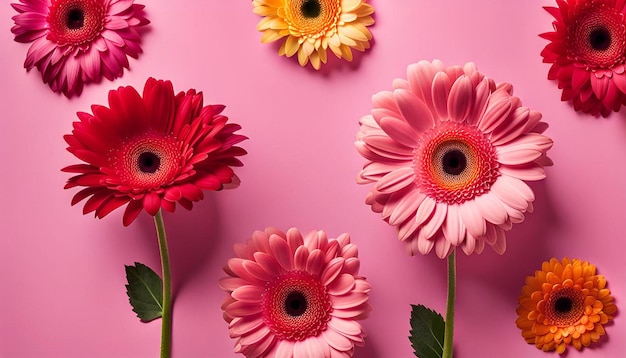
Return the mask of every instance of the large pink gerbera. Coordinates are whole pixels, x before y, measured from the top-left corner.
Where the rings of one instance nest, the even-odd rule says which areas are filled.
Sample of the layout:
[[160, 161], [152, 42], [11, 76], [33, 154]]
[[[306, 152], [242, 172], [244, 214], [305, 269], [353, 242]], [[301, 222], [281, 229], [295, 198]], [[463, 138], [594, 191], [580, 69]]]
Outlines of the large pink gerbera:
[[194, 202], [203, 199], [203, 190], [219, 190], [226, 187], [237, 187], [239, 180], [230, 167], [243, 165], [236, 157], [247, 153], [235, 145], [247, 137], [233, 133], [240, 129], [239, 125], [226, 123], [228, 118], [220, 114], [225, 107], [221, 105], [203, 106], [203, 94], [192, 89], [175, 95], [171, 82], [149, 78], [144, 86], [143, 99], [133, 87], [123, 87], [109, 92], [109, 108], [97, 105], [92, 106], [93, 114], [78, 112], [79, 122], [75, 122], [72, 134], [64, 137], [69, 146], [67, 150], [86, 163], [65, 167], [62, 171], [79, 174], [69, 179], [64, 188], [85, 187], [73, 197], [72, 205], [88, 198], [83, 210], [85, 214], [94, 211], [97, 217], [102, 218], [120, 206], [128, 204], [123, 217], [123, 225], [129, 225], [144, 208], [153, 217], [161, 208], [174, 212], [176, 202], [190, 210]]
[[220, 280], [221, 287], [229, 293], [222, 307], [231, 337], [236, 339], [235, 351], [250, 357], [303, 358], [314, 357], [318, 358], [351, 357], [354, 351], [354, 345], [363, 345], [364, 331], [357, 321], [366, 318], [371, 309], [368, 303], [370, 284], [358, 274], [360, 264], [356, 246], [350, 243], [350, 236], [344, 233], [335, 239], [328, 239], [324, 231], [314, 231], [303, 237], [297, 229], [290, 229], [286, 234], [274, 228], [268, 228], [264, 231], [255, 231], [247, 243], [234, 245], [238, 257], [230, 259], [225, 270], [229, 276]]
[[524, 212], [532, 210], [533, 192], [523, 180], [539, 180], [545, 177], [543, 166], [552, 164], [545, 154], [552, 145], [552, 140], [542, 134], [549, 126], [541, 120], [541, 113], [521, 106], [519, 98], [512, 96], [512, 86], [507, 83], [496, 85], [477, 71], [473, 63], [446, 68], [440, 61], [422, 62], [408, 66], [408, 80], [396, 79], [393, 83], [394, 91], [383, 91], [373, 96], [373, 108], [370, 115], [363, 117], [356, 142], [357, 151], [368, 160], [358, 178], [358, 183], [376, 183], [365, 201], [390, 224], [398, 227], [400, 240], [404, 242], [409, 252], [427, 254], [434, 248], [439, 257], [447, 257], [452, 247], [460, 246], [466, 254], [482, 251], [486, 242], [499, 253], [505, 252], [505, 231], [523, 220]]
[[129, 68], [127, 56], [137, 58], [141, 52], [138, 28], [149, 23], [143, 14], [143, 5], [133, 4], [134, 0], [20, 0], [21, 3], [12, 3], [12, 7], [20, 13], [12, 18], [16, 22], [11, 30], [15, 35], [15, 40], [24, 43], [32, 43], [28, 51], [24, 66], [28, 71], [35, 67], [41, 72], [44, 83], [48, 83], [54, 92], [63, 92], [66, 96], [81, 95], [84, 83], [97, 82], [103, 77], [112, 80], [122, 75], [124, 67]]
[[541, 53], [544, 62], [552, 64], [548, 74], [548, 79], [558, 81], [558, 87], [562, 89], [562, 101], [572, 101], [575, 110], [606, 117], [613, 111], [618, 111], [626, 101], [626, 75], [625, 71], [626, 53], [626, 30], [625, 9], [626, 3], [622, 0], [557, 0], [558, 7], [544, 7], [556, 19], [553, 23], [555, 31], [541, 34], [540, 36], [550, 41]]

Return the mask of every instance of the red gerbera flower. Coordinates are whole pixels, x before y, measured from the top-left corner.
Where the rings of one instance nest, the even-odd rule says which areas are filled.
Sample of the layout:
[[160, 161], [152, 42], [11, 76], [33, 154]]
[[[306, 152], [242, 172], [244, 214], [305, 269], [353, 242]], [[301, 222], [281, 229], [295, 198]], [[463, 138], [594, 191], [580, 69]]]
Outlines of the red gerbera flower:
[[78, 112], [79, 122], [75, 122], [72, 134], [64, 137], [69, 146], [67, 150], [86, 163], [65, 167], [62, 171], [80, 174], [68, 179], [65, 189], [80, 186], [86, 187], [74, 196], [72, 205], [88, 198], [83, 210], [85, 214], [94, 211], [97, 217], [102, 218], [120, 206], [127, 204], [123, 219], [124, 226], [129, 225], [144, 208], [153, 217], [160, 208], [173, 212], [177, 202], [188, 210], [192, 208], [193, 203], [203, 198], [203, 190], [216, 190], [238, 186], [239, 180], [231, 167], [243, 165], [236, 157], [246, 154], [245, 150], [234, 145], [247, 138], [233, 133], [240, 129], [239, 125], [226, 123], [228, 118], [220, 114], [225, 107], [221, 105], [203, 106], [203, 94], [192, 89], [175, 95], [171, 82], [149, 78], [145, 85], [142, 98], [133, 87], [123, 87], [109, 92], [109, 108], [98, 105], [92, 105], [92, 114]]
[[122, 75], [124, 67], [129, 68], [127, 56], [135, 58], [141, 53], [140, 38], [137, 28], [149, 24], [143, 13], [143, 5], [133, 4], [135, 0], [20, 0], [21, 3], [10, 4], [19, 14], [13, 17], [15, 24], [11, 30], [15, 35], [15, 42], [32, 43], [28, 51], [24, 66], [29, 71], [35, 66], [41, 73], [44, 83], [48, 83], [53, 91], [62, 92], [67, 96], [80, 95], [84, 83], [97, 82], [103, 77], [112, 80]]
[[544, 7], [556, 19], [553, 23], [555, 31], [539, 35], [550, 41], [541, 53], [544, 63], [552, 63], [547, 79], [558, 81], [558, 87], [563, 90], [561, 100], [572, 101], [575, 110], [606, 117], [613, 111], [618, 111], [626, 101], [626, 75], [625, 71], [626, 55], [626, 29], [625, 10], [626, 2], [622, 0], [557, 0], [558, 7]]

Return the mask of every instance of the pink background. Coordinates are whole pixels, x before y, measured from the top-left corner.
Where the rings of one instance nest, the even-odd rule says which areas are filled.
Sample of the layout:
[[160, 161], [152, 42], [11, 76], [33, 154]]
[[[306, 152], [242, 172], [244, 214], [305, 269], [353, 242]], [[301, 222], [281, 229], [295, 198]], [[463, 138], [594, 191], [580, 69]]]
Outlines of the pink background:
[[[254, 230], [272, 225], [280, 228], [323, 229], [333, 237], [347, 231], [359, 247], [363, 273], [372, 284], [371, 303], [375, 309], [363, 325], [368, 330], [367, 346], [357, 349], [355, 357], [413, 357], [408, 338], [410, 304], [421, 303], [444, 312], [445, 298], [445, 262], [431, 256], [408, 257], [392, 229], [363, 203], [369, 187], [356, 185], [355, 178], [364, 162], [353, 146], [359, 118], [369, 112], [372, 93], [391, 88], [392, 79], [405, 76], [406, 65], [419, 60], [438, 58], [448, 65], [474, 61], [482, 72], [499, 82], [511, 82], [525, 105], [542, 112], [555, 144], [550, 154], [555, 163], [545, 181], [531, 185], [536, 193], [535, 212], [508, 234], [508, 252], [499, 257], [488, 247], [481, 256], [459, 257], [455, 357], [551, 357], [524, 342], [515, 324], [517, 299], [525, 278], [550, 257], [570, 256], [593, 262], [605, 276], [621, 310], [626, 293], [624, 256], [626, 122], [623, 111], [603, 120], [578, 114], [566, 103], [560, 102], [560, 91], [546, 77], [549, 66], [541, 62], [540, 52], [547, 42], [536, 35], [551, 30], [551, 17], [541, 8], [553, 1], [465, 0], [429, 1], [371, 0], [376, 9], [373, 48], [350, 63], [331, 60], [331, 65], [318, 72], [276, 55], [278, 45], [262, 45], [250, 1], [143, 1], [152, 24], [143, 37], [144, 53], [119, 80], [87, 86], [82, 96], [69, 100], [50, 91], [35, 70], [27, 74], [22, 66], [28, 46], [14, 42], [10, 29], [15, 12], [6, 0], [0, 7], [0, 244], [0, 357], [157, 357], [159, 349], [160, 321], [142, 324], [130, 309], [125, 292], [124, 266], [139, 261], [159, 270], [158, 252], [152, 219], [144, 213], [130, 228], [121, 227], [121, 209], [100, 221], [81, 214], [82, 207], [68, 204], [75, 191], [61, 189], [69, 176], [59, 169], [78, 161], [66, 151], [62, 135], [69, 133], [77, 111], [88, 111], [91, 104], [106, 104], [107, 91], [126, 84], [141, 88], [148, 76], [172, 80], [177, 91], [195, 88], [204, 91], [206, 103], [224, 103], [230, 120], [243, 126], [241, 133], [248, 136], [240, 189], [211, 193], [191, 211], [166, 216], [175, 282], [173, 357], [236, 357], [219, 307], [226, 294], [216, 284], [226, 260], [233, 255], [232, 244], [245, 240]], [[623, 357], [626, 350], [626, 326], [621, 313], [608, 328], [602, 344], [581, 353], [571, 349], [567, 357]]]

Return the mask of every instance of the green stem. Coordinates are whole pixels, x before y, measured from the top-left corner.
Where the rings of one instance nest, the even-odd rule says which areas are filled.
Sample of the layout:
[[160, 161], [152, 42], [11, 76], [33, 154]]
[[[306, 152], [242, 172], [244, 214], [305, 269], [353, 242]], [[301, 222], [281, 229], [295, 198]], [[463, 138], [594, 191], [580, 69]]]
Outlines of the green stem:
[[161, 210], [159, 210], [154, 218], [159, 246], [162, 270], [163, 290], [163, 301], [161, 347], [161, 358], [169, 358], [171, 355], [172, 308], [171, 299], [171, 277], [169, 257], [165, 228]]
[[456, 289], [456, 266], [455, 251], [454, 248], [448, 257], [447, 265], [448, 263], [448, 288], [447, 292], [446, 315], [445, 325], [444, 342], [443, 353], [442, 358], [452, 358], [453, 354], [453, 345], [454, 323], [454, 312]]

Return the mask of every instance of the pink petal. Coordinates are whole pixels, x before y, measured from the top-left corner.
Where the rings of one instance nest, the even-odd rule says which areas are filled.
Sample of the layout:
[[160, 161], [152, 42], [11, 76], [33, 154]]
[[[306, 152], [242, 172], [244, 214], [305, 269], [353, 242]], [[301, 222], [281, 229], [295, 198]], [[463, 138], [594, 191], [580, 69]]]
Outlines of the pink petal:
[[328, 344], [330, 346], [335, 349], [339, 351], [350, 351], [353, 347], [353, 342], [343, 335], [334, 330], [330, 329], [331, 330], [326, 330], [322, 332], [322, 336]]
[[411, 216], [415, 215], [420, 205], [426, 197], [426, 195], [417, 190], [412, 190], [409, 192], [404, 194], [398, 202], [393, 205], [393, 210], [390, 215], [389, 220], [389, 224], [394, 226], [399, 224], [407, 219]]
[[345, 320], [337, 317], [333, 317], [328, 323], [329, 327], [338, 332], [343, 334], [347, 336], [359, 336], [362, 332], [360, 324], [358, 322], [351, 320]]
[[397, 106], [403, 117], [414, 131], [410, 131], [412, 136], [416, 131], [419, 132], [424, 131], [433, 127], [435, 123], [433, 117], [433, 116], [428, 107], [423, 101], [412, 93], [406, 90], [397, 90], [393, 92], [393, 96], [396, 102]]
[[402, 120], [391, 117], [384, 117], [379, 122], [381, 127], [390, 137], [398, 142], [403, 145], [409, 147], [413, 147], [417, 146], [418, 138], [419, 134], [414, 131], [409, 124]]
[[263, 287], [254, 285], [248, 285], [250, 284], [235, 288], [231, 294], [231, 295], [235, 300], [260, 304], [262, 295], [265, 290]]
[[450, 252], [451, 247], [451, 243], [442, 236], [440, 236], [436, 239], [435, 246], [435, 251], [437, 256], [442, 259], [447, 257]]
[[294, 358], [302, 358], [317, 357], [324, 358], [324, 352], [319, 344], [317, 343], [317, 339], [314, 337], [310, 337], [302, 341], [296, 341], [294, 347]]
[[409, 167], [405, 167], [389, 173], [382, 178], [376, 185], [376, 190], [382, 193], [392, 193], [400, 190], [414, 183], [415, 175], [413, 168]]
[[432, 83], [432, 99], [434, 107], [437, 113], [440, 120], [444, 120], [448, 118], [447, 108], [448, 104], [448, 99], [450, 91], [452, 84], [450, 79], [447, 74], [443, 72], [438, 72], [435, 76]]
[[407, 78], [412, 92], [426, 104], [429, 106], [432, 102], [431, 85], [437, 70], [430, 62], [423, 60], [417, 63], [409, 65], [407, 69]]
[[325, 257], [324, 252], [319, 249], [315, 249], [310, 252], [306, 265], [306, 271], [311, 274], [318, 277], [321, 273], [324, 267], [325, 261], [324, 263]]
[[261, 315], [255, 315], [251, 316], [236, 317], [232, 320], [229, 325], [229, 333], [231, 337], [238, 337], [243, 335], [250, 331], [255, 330], [265, 323]]
[[478, 209], [480, 213], [486, 220], [494, 224], [499, 225], [503, 224], [507, 220], [508, 216], [506, 209], [502, 205], [499, 199], [488, 193], [482, 195], [475, 198], [475, 205]]
[[[229, 315], [234, 316], [247, 316], [257, 314], [262, 312], [262, 305], [255, 303], [246, 302], [240, 301], [236, 301], [226, 306], [225, 310]], [[258, 337], [259, 339], [263, 337]]]
[[478, 124], [484, 113], [491, 93], [490, 84], [489, 80], [487, 78], [483, 78], [480, 83], [476, 86], [474, 102], [472, 112], [468, 118], [466, 123], [469, 125], [474, 125]]
[[264, 252], [255, 252], [253, 256], [255, 260], [263, 269], [268, 274], [272, 276], [278, 275], [284, 271], [281, 267], [277, 260], [271, 255]]
[[500, 176], [493, 185], [490, 192], [494, 193], [502, 202], [510, 207], [519, 211], [525, 211], [528, 205], [526, 200], [515, 190], [508, 185], [507, 185], [506, 181], [502, 180], [504, 178], [509, 178], [505, 176]]
[[269, 238], [270, 249], [272, 254], [284, 270], [291, 270], [293, 263], [293, 256], [289, 247], [285, 239], [277, 235], [271, 235]]
[[421, 226], [427, 220], [432, 217], [432, 215], [435, 210], [437, 204], [435, 200], [427, 196], [426, 196], [419, 207], [416, 213], [415, 222], [416, 226]]
[[342, 309], [346, 309], [357, 306], [367, 301], [369, 297], [367, 293], [362, 293], [353, 292], [343, 295], [331, 296], [332, 304], [334, 308]]
[[349, 274], [341, 274], [331, 283], [327, 285], [328, 292], [332, 295], [343, 295], [347, 293], [355, 287], [355, 280], [353, 275]]
[[456, 80], [452, 86], [450, 92], [447, 105], [448, 105], [448, 113], [451, 119], [460, 122], [466, 121], [465, 120], [471, 111], [474, 100], [474, 89], [468, 76], [463, 75]]
[[294, 257], [294, 269], [299, 270], [306, 270], [307, 263], [309, 255], [309, 251], [307, 247], [303, 246], [299, 246], [296, 250]]
[[495, 252], [501, 255], [506, 251], [506, 239], [505, 235], [504, 230], [498, 227], [495, 228], [496, 232], [496, 239], [494, 244], [492, 244], [492, 248], [493, 248]]
[[510, 98], [506, 97], [493, 101], [493, 94], [490, 100], [485, 113], [478, 124], [478, 128], [482, 131], [486, 133], [490, 133], [508, 118], [509, 114], [512, 110]]
[[466, 236], [465, 240], [461, 248], [466, 255], [469, 255], [473, 253], [475, 249], [476, 245], [476, 239], [468, 232]]
[[502, 174], [526, 181], [534, 181], [543, 179], [547, 176], [543, 166], [533, 163], [526, 165], [516, 166], [500, 165], [499, 170]]
[[337, 278], [341, 271], [345, 260], [341, 257], [337, 257], [328, 262], [321, 275], [320, 280], [323, 285], [327, 286]]
[[294, 350], [295, 342], [290, 341], [286, 340], [278, 340], [277, 345], [275, 357], [278, 358], [293, 358], [294, 356]]
[[242, 278], [238, 277], [224, 277], [219, 280], [219, 284], [222, 289], [231, 292], [242, 286], [247, 285], [250, 283], [246, 280]]
[[[293, 228], [292, 228], [287, 231], [286, 235], [288, 246], [289, 246], [293, 256], [296, 252], [298, 248], [304, 244], [303, 238], [301, 234], [297, 229]], [[308, 257], [308, 252], [307, 255]]]
[[461, 244], [465, 236], [465, 227], [462, 222], [460, 216], [459, 209], [459, 205], [449, 205], [447, 208], [447, 215], [445, 221], [442, 227], [443, 233], [447, 240], [451, 240], [450, 241], [452, 245], [457, 246]]
[[420, 234], [423, 234], [426, 238], [430, 238], [435, 235], [435, 234], [441, 227], [447, 215], [448, 204], [443, 203], [437, 203], [435, 209], [431, 218], [422, 226], [420, 230]]
[[480, 237], [485, 235], [486, 229], [486, 224], [484, 218], [480, 213], [480, 209], [476, 205], [475, 201], [467, 201], [460, 206], [460, 214], [461, 218], [467, 229], [468, 233], [475, 237]]

